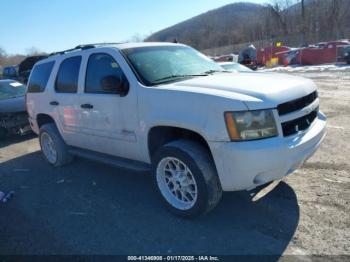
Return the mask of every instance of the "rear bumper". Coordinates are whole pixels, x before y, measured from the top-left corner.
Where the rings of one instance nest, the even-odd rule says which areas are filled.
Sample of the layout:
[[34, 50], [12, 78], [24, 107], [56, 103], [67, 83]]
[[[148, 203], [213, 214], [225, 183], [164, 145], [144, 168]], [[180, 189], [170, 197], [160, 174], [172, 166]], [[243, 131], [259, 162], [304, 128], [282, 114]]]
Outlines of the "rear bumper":
[[274, 180], [280, 179], [296, 170], [309, 158], [313, 155], [320, 145], [326, 134], [326, 118], [320, 111], [317, 118], [307, 131], [288, 137], [279, 136], [275, 138], [243, 142], [213, 142], [209, 143], [214, 159], [223, 190], [226, 191], [232, 191], [250, 189]]

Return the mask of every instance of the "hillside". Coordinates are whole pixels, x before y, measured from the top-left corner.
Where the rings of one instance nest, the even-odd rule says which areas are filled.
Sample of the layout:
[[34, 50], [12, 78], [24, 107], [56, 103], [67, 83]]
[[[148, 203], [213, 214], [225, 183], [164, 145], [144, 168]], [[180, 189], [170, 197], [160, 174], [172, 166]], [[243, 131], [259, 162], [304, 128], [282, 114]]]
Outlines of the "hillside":
[[249, 3], [233, 3], [197, 16], [175, 25], [155, 33], [144, 41], [172, 41], [176, 39], [180, 42], [190, 45], [201, 50], [212, 48], [227, 46], [250, 42], [267, 44], [274, 40], [282, 41], [285, 45], [298, 45], [345, 38], [350, 38], [350, 0], [296, 0], [290, 1], [280, 0], [276, 0], [273, 5], [261, 5]]
[[244, 41], [244, 31], [246, 27], [252, 24], [253, 18], [260, 14], [264, 7], [260, 5], [249, 3], [233, 3], [205, 13], [155, 33], [146, 39], [146, 41], [173, 41], [175, 38], [182, 42], [196, 47], [200, 49], [206, 49], [214, 45], [217, 46], [229, 45], [232, 41], [237, 42]]

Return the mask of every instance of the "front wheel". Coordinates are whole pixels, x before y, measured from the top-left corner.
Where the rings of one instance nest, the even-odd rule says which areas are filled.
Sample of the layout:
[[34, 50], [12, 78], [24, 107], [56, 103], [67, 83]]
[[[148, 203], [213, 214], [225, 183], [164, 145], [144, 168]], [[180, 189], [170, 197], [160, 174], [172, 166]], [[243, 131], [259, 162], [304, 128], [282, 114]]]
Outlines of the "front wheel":
[[160, 195], [168, 209], [174, 213], [183, 217], [195, 217], [207, 213], [215, 207], [221, 198], [222, 191], [219, 179], [217, 175], [216, 169], [209, 151], [201, 145], [191, 141], [185, 140], [177, 140], [161, 147], [155, 154], [152, 160], [152, 171], [155, 184]]

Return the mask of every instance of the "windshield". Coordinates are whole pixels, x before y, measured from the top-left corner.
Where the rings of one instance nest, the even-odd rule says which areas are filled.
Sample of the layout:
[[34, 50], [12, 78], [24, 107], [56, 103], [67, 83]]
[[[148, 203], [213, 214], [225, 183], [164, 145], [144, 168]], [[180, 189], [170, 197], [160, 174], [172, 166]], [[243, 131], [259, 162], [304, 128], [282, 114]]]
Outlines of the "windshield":
[[26, 92], [26, 87], [22, 84], [15, 81], [8, 81], [4, 80], [6, 81], [0, 81], [0, 100], [3, 100], [17, 97], [24, 96]]
[[199, 52], [187, 46], [175, 45], [177, 46], [164, 46], [131, 48], [122, 50], [122, 52], [136, 73], [141, 82], [146, 85], [157, 85], [162, 83], [178, 81], [198, 76], [205, 76], [212, 73], [225, 71], [218, 64]]
[[252, 70], [247, 67], [237, 63], [231, 63], [229, 64], [222, 64], [221, 66], [226, 70], [232, 71], [245, 72], [250, 72], [254, 71]]

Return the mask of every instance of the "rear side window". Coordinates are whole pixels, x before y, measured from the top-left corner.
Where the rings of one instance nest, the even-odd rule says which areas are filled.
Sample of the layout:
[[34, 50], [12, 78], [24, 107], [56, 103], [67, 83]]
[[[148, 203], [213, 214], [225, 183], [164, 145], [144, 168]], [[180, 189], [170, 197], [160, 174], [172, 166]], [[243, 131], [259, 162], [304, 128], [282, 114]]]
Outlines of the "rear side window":
[[28, 91], [26, 91], [30, 93], [34, 93], [43, 92], [44, 91], [51, 73], [54, 64], [53, 60], [52, 62], [43, 63], [36, 66], [34, 68], [32, 72], [30, 77], [30, 81], [28, 84]]
[[78, 84], [79, 73], [81, 61], [82, 60], [81, 56], [74, 56], [76, 57], [71, 57], [66, 59], [61, 63], [57, 76], [56, 80], [55, 87], [56, 92], [61, 93], [76, 93]]
[[94, 93], [113, 94], [117, 94], [118, 90], [114, 88], [107, 88], [106, 81], [108, 82], [112, 79], [118, 79], [121, 88], [127, 93], [128, 87], [128, 82], [122, 70], [118, 64], [113, 57], [107, 54], [103, 53], [97, 53], [93, 54], [89, 57], [86, 74], [85, 89], [85, 93]]

